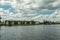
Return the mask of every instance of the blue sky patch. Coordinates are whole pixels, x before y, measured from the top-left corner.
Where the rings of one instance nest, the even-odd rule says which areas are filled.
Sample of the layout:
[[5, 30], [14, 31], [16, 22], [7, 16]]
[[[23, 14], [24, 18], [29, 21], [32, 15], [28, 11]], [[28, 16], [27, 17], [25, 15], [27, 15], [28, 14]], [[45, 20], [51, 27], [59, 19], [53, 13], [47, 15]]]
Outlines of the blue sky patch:
[[[0, 3], [0, 8], [4, 8], [2, 9], [7, 10], [10, 8], [10, 10], [8, 11], [15, 13], [13, 14], [17, 13], [15, 9], [14, 9], [9, 5], [1, 5]], [[41, 11], [37, 12], [38, 15], [43, 14], [43, 15], [50, 14], [51, 14], [55, 11], [53, 10], [50, 10], [46, 11]]]

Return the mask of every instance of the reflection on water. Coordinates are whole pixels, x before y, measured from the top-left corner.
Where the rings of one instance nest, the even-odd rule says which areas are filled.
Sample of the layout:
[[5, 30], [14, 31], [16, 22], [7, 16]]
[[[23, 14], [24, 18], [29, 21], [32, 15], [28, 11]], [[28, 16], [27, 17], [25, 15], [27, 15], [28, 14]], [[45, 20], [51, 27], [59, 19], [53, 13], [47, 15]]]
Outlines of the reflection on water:
[[34, 26], [13, 26], [11, 27], [1, 26], [0, 33], [1, 31], [0, 36], [1, 34], [1, 40], [60, 40], [60, 25], [36, 25]]

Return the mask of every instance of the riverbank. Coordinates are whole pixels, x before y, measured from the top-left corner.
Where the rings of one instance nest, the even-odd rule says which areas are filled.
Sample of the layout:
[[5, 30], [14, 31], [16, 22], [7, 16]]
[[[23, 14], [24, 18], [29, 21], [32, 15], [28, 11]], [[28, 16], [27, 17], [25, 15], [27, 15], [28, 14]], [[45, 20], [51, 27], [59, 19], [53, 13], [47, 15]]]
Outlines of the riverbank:
[[4, 22], [0, 22], [0, 26], [18, 26], [22, 25], [20, 26], [24, 25], [22, 26], [29, 25], [51, 25], [54, 24], [52, 25], [59, 24], [60, 24], [60, 22], [56, 22], [46, 21], [42, 22], [36, 21], [13, 21], [9, 20], [8, 22], [7, 20]]
[[59, 25], [60, 23], [58, 24], [59, 23], [52, 24], [54, 23], [50, 24], [46, 23], [47, 24], [42, 23], [40, 24], [12, 24], [14, 25], [10, 24], [0, 24], [0, 26], [27, 26], [38, 25]]

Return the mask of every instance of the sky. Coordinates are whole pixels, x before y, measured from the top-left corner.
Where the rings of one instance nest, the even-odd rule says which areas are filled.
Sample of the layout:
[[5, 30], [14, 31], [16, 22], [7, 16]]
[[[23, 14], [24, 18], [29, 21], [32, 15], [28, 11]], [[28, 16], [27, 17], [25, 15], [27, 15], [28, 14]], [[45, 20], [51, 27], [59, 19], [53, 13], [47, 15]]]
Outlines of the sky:
[[60, 0], [14, 0], [16, 1], [12, 0], [14, 1], [9, 0], [5, 1], [7, 0], [3, 1], [1, 1], [0, 4], [0, 15], [2, 18], [2, 20], [28, 20], [41, 21], [45, 20], [52, 21], [56, 22], [57, 20], [59, 23], [60, 17]]

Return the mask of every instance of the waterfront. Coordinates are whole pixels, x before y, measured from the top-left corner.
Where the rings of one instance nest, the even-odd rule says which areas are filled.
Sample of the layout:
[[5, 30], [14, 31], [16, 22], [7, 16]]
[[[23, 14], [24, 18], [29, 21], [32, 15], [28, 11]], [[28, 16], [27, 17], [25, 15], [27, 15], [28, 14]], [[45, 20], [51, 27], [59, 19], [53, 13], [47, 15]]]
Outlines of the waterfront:
[[60, 25], [33, 25], [31, 26], [1, 26], [0, 29], [0, 39], [3, 40], [60, 40]]

